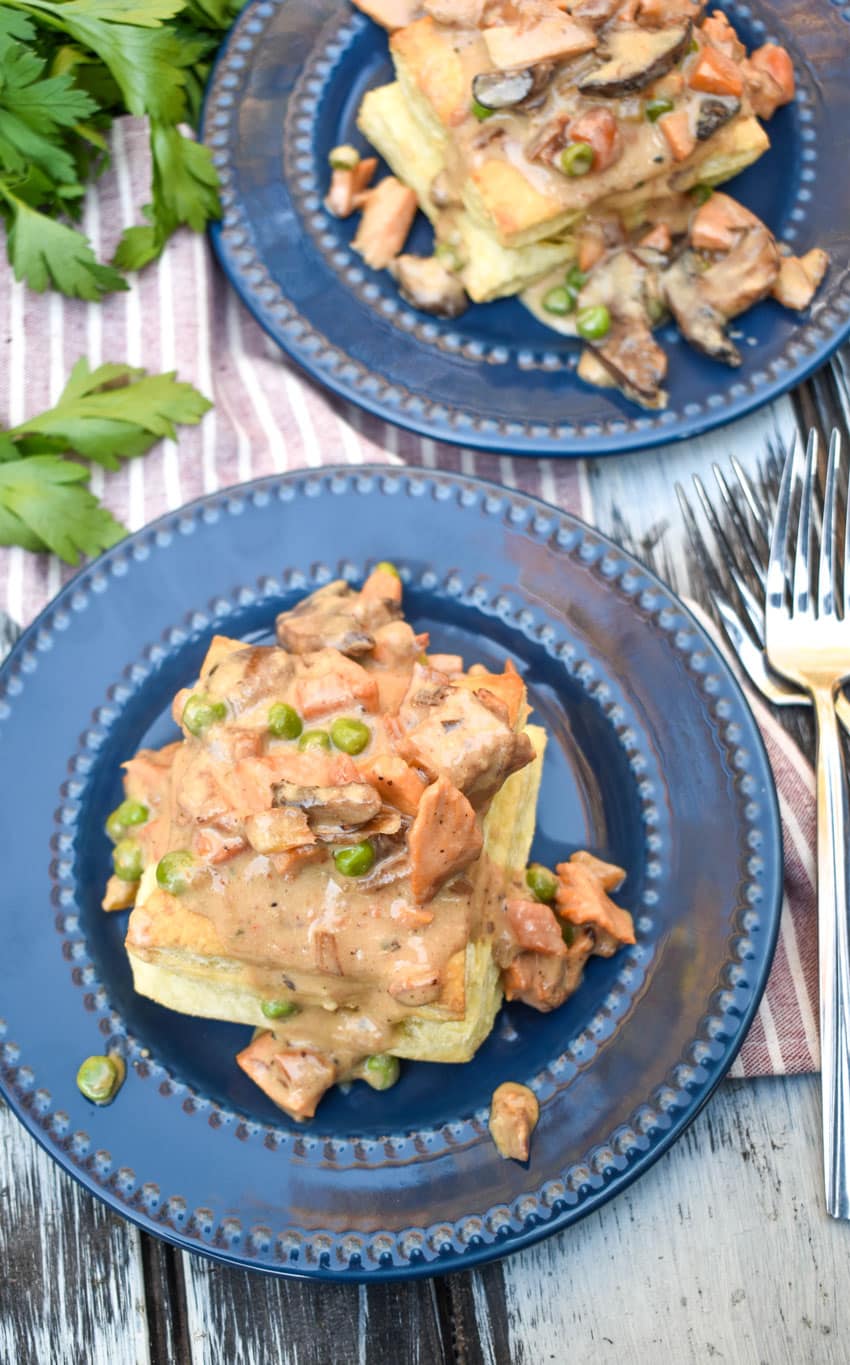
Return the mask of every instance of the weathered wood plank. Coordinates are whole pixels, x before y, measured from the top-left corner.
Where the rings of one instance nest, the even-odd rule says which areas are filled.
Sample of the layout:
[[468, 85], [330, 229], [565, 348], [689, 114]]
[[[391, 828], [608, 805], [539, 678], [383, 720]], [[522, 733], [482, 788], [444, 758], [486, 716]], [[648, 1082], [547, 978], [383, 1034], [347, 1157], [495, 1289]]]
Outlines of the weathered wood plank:
[[187, 1291], [189, 1336], [192, 1365], [331, 1365], [388, 1365], [455, 1365], [450, 1346], [444, 1345], [434, 1281], [369, 1287], [276, 1280], [266, 1276], [236, 1271], [186, 1253], [183, 1259]]
[[826, 1218], [821, 1188], [819, 1150], [819, 1084], [814, 1076], [725, 1083], [683, 1139], [636, 1186], [568, 1232], [504, 1264], [510, 1339], [508, 1359], [515, 1365], [539, 1365], [571, 1355], [603, 1365], [663, 1358], [677, 1365], [697, 1365], [714, 1358], [741, 1365], [844, 1365], [850, 1328], [850, 1297], [846, 1292], [850, 1226]]
[[4, 1105], [0, 1103], [0, 1160], [2, 1167], [0, 1202], [0, 1362], [8, 1365], [151, 1365], [139, 1235], [135, 1228], [89, 1196], [42, 1151]]

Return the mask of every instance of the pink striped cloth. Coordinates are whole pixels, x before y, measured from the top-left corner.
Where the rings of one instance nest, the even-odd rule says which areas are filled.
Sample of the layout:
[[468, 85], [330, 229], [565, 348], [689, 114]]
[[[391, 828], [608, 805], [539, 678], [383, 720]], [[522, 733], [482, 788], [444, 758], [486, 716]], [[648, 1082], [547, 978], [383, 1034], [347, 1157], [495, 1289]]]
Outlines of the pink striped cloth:
[[[114, 473], [93, 472], [93, 488], [131, 530], [201, 494], [269, 473], [332, 463], [403, 463], [459, 470], [522, 489], [590, 519], [583, 464], [489, 456], [447, 446], [399, 430], [326, 394], [286, 361], [250, 317], [216, 271], [206, 238], [185, 232], [173, 238], [159, 263], [134, 280], [132, 289], [97, 304], [66, 300], [56, 293], [37, 295], [15, 282], [4, 260], [0, 266], [0, 298], [5, 364], [0, 370], [0, 417], [10, 426], [55, 401], [75, 361], [84, 354], [93, 366], [105, 361], [125, 361], [152, 371], [175, 370], [213, 399], [215, 406], [199, 427], [181, 429], [179, 447], [168, 441]], [[812, 772], [762, 706], [758, 711], [779, 780], [789, 859], [781, 941], [766, 997], [732, 1074], [751, 1075], [811, 1070], [817, 1067], [815, 935], [813, 931]], [[84, 224], [100, 259], [109, 259], [123, 227], [140, 220], [150, 181], [146, 131], [141, 120], [125, 119], [114, 126], [111, 167], [87, 198]], [[0, 548], [0, 610], [22, 625], [30, 621], [72, 573], [55, 558]]]

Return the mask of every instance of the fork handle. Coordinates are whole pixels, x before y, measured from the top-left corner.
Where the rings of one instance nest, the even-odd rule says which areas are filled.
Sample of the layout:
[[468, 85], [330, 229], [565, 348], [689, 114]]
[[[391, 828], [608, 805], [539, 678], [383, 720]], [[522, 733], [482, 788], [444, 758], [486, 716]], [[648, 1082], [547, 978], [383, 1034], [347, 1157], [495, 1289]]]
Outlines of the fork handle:
[[822, 688], [814, 693], [817, 731], [817, 874], [820, 1016], [824, 1166], [827, 1211], [832, 1217], [850, 1219], [850, 927], [848, 921], [847, 866], [844, 766], [833, 692]]

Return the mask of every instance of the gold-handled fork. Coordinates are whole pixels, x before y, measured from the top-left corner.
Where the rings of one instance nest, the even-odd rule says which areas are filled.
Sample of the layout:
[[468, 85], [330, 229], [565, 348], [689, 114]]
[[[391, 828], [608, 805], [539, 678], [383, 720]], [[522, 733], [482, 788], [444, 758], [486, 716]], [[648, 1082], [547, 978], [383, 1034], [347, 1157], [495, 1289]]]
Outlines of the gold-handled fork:
[[[817, 727], [816, 781], [817, 799], [817, 879], [823, 1145], [827, 1211], [834, 1218], [850, 1218], [850, 927], [848, 919], [845, 776], [835, 703], [837, 691], [850, 673], [850, 516], [845, 512], [842, 612], [838, 612], [836, 535], [837, 492], [841, 458], [841, 436], [834, 430], [830, 441], [820, 538], [816, 528], [815, 490], [818, 444], [815, 432], [810, 433], [803, 458], [796, 440], [784, 465], [770, 546], [765, 597], [765, 647], [770, 666], [811, 696]], [[791, 513], [799, 494], [799, 511], [794, 535]], [[813, 592], [812, 573], [817, 555], [817, 583]]]

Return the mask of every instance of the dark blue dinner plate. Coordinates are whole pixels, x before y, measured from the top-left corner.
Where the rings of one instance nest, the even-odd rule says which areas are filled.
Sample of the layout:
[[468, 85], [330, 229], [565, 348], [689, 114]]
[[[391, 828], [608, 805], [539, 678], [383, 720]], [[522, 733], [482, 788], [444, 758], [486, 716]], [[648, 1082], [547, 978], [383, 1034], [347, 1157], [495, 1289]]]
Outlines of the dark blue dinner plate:
[[[723, 5], [750, 49], [768, 40], [785, 44], [794, 59], [798, 94], [767, 126], [773, 147], [757, 164], [732, 182], [732, 191], [798, 253], [818, 245], [830, 252], [831, 268], [810, 310], [800, 315], [767, 300], [738, 320], [734, 329], [745, 362], [734, 371], [691, 350], [671, 323], [659, 335], [670, 356], [669, 408], [647, 413], [617, 393], [589, 388], [575, 374], [580, 346], [541, 325], [516, 299], [474, 306], [456, 321], [440, 321], [407, 306], [387, 272], [371, 272], [350, 248], [357, 220], [337, 221], [323, 209], [330, 149], [341, 142], [367, 146], [356, 127], [356, 113], [365, 90], [393, 79], [386, 34], [344, 0], [253, 0], [240, 16], [218, 60], [207, 93], [202, 130], [222, 179], [224, 212], [211, 237], [226, 274], [258, 321], [287, 352], [324, 385], [371, 412], [431, 437], [487, 450], [523, 455], [595, 455], [633, 450], [695, 435], [748, 412], [792, 387], [827, 358], [850, 331], [850, 0], [761, 0]], [[431, 230], [421, 214], [409, 249], [430, 253]]]
[[[169, 1241], [243, 1266], [317, 1278], [375, 1279], [421, 1275], [473, 1266], [565, 1228], [630, 1183], [667, 1149], [703, 1105], [733, 1059], [756, 1008], [770, 964], [780, 907], [781, 847], [774, 790], [758, 732], [734, 679], [708, 638], [672, 593], [617, 546], [569, 515], [522, 495], [458, 475], [348, 468], [269, 479], [204, 499], [136, 534], [83, 570], [28, 629], [0, 673], [0, 769], [2, 784], [0, 938], [3, 948], [0, 1054], [3, 1093], [26, 1126], [63, 1167], [118, 1211]], [[525, 677], [537, 718], [549, 735], [534, 854], [547, 863], [585, 846], [629, 869], [621, 900], [635, 915], [638, 944], [608, 960], [593, 959], [579, 992], [549, 1016], [511, 1004], [474, 1060], [465, 1066], [405, 1064], [399, 1085], [380, 1095], [360, 1083], [328, 1095], [314, 1120], [299, 1126], [277, 1110], [234, 1064], [249, 1029], [178, 1015], [134, 994], [123, 946], [127, 915], [98, 909], [110, 862], [103, 820], [121, 797], [119, 764], [140, 746], [174, 738], [170, 699], [193, 676], [215, 631], [255, 641], [270, 638], [276, 613], [334, 575], [359, 580], [383, 556], [401, 566], [408, 612], [436, 647], [498, 667], [509, 656]], [[527, 1166], [499, 1158], [486, 1129], [491, 1090], [507, 1078], [532, 1085], [542, 1112]], [[74, 1076], [83, 1057], [109, 1049], [127, 1057], [127, 1081], [110, 1107], [97, 1108], [78, 1093]]]

